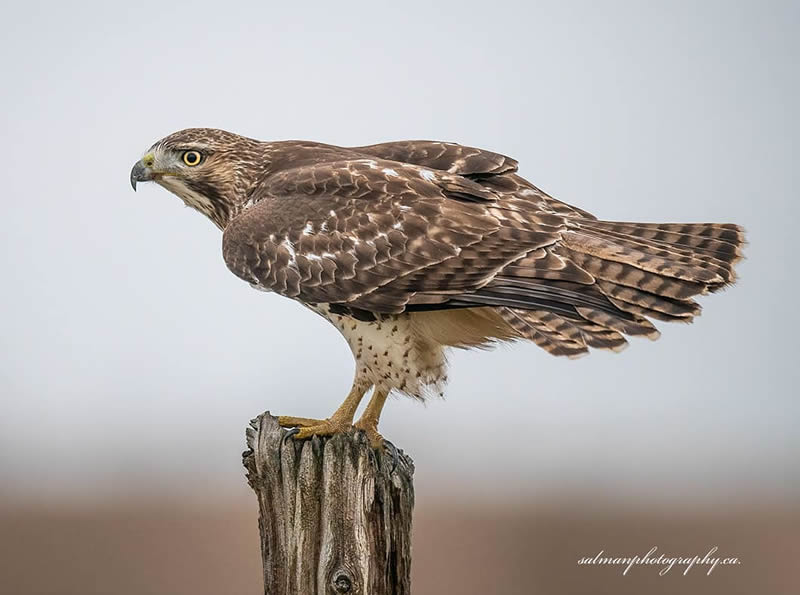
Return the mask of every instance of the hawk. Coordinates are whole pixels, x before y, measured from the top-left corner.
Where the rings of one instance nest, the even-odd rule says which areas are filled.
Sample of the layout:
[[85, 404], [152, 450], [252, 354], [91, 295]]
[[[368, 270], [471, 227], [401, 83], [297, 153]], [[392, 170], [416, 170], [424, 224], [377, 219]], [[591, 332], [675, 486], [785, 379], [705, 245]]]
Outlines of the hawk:
[[[282, 426], [297, 428], [296, 439], [361, 428], [375, 447], [384, 443], [377, 426], [387, 396], [393, 391], [421, 399], [441, 392], [446, 379], [447, 348], [480, 348], [507, 341], [529, 340], [556, 356], [578, 357], [592, 348], [618, 351], [627, 346], [625, 335], [655, 339], [660, 334], [649, 320], [689, 322], [701, 311], [693, 297], [718, 290], [735, 281], [734, 264], [742, 257], [743, 229], [735, 224], [701, 223], [642, 223], [606, 221], [553, 198], [520, 176], [516, 160], [493, 152], [452, 143], [432, 141], [404, 141], [344, 148], [310, 141], [262, 142], [217, 129], [195, 128], [176, 132], [155, 143], [131, 169], [130, 184], [153, 180], [208, 217], [223, 232], [222, 249], [228, 269], [255, 288], [294, 299], [331, 322], [345, 338], [355, 358], [355, 379], [346, 399], [328, 419], [279, 417]], [[353, 425], [356, 409], [371, 387], [372, 396], [361, 418]]]

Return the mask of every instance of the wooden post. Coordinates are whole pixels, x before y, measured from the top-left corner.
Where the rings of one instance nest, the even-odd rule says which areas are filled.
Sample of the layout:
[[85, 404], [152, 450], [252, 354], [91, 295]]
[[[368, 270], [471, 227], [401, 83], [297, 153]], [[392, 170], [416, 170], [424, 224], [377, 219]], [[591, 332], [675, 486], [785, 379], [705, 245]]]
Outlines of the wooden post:
[[381, 453], [371, 448], [362, 432], [355, 431], [326, 438], [316, 437], [305, 441], [283, 440], [287, 431], [279, 426], [277, 419], [267, 412], [252, 420], [246, 432], [248, 450], [243, 453], [248, 482], [257, 495], [259, 507], [259, 524], [266, 595], [406, 595], [410, 593], [410, 541], [414, 496], [412, 479], [414, 468], [412, 459], [398, 451], [396, 467], [390, 450]]

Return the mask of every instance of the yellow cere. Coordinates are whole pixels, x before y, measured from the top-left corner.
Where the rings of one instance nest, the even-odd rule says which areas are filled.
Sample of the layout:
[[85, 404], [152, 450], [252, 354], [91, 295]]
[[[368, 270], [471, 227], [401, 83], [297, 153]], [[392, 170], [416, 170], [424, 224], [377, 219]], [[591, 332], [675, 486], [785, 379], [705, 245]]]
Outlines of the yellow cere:
[[142, 164], [146, 167], [152, 167], [154, 163], [154, 157], [153, 153], [147, 153], [142, 159]]

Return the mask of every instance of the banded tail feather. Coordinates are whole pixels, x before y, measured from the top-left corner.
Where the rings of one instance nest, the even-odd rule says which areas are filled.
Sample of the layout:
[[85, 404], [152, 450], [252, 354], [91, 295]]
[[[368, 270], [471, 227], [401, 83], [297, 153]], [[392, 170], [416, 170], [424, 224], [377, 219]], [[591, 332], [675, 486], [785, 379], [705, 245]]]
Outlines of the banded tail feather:
[[625, 335], [657, 339], [660, 333], [649, 319], [671, 322], [690, 322], [702, 312], [694, 297], [715, 292], [736, 281], [735, 265], [743, 256], [744, 230], [737, 225], [708, 223], [662, 224], [601, 221], [586, 219], [570, 219], [558, 242], [546, 248], [539, 248], [506, 265], [489, 284], [470, 294], [460, 296], [450, 303], [454, 305], [488, 305], [498, 307], [501, 317], [516, 333], [518, 338], [532, 341], [552, 354], [573, 357], [586, 353], [588, 347], [618, 351], [626, 346]]

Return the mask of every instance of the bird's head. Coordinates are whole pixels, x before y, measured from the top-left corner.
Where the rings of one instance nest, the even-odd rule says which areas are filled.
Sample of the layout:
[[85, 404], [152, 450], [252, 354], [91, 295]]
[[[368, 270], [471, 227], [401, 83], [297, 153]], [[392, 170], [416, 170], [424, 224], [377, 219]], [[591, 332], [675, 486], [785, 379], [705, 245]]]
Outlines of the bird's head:
[[192, 128], [176, 132], [156, 142], [132, 168], [130, 178], [134, 191], [139, 182], [154, 181], [182, 199], [185, 204], [205, 214], [222, 230], [238, 210], [259, 173], [263, 172], [266, 144], [218, 129]]

